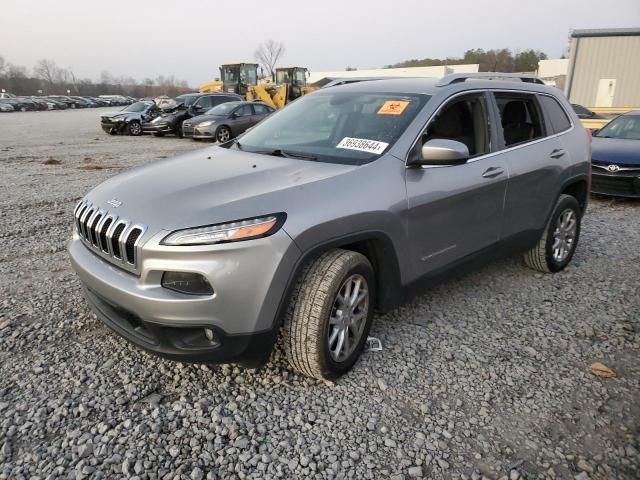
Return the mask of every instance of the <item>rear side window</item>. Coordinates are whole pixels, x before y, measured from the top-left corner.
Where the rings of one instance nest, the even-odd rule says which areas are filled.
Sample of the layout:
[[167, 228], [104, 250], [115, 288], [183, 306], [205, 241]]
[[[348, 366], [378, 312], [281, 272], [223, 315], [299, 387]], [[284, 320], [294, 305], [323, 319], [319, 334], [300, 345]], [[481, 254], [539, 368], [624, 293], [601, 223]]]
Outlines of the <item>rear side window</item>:
[[539, 98], [548, 119], [551, 124], [554, 133], [558, 133], [566, 131], [571, 127], [571, 123], [565, 111], [556, 99], [550, 96], [544, 95], [539, 95]]
[[528, 142], [540, 138], [544, 137], [544, 125], [541, 112], [535, 96], [531, 94], [509, 93], [495, 93], [495, 99], [499, 111], [505, 144], [508, 147]]

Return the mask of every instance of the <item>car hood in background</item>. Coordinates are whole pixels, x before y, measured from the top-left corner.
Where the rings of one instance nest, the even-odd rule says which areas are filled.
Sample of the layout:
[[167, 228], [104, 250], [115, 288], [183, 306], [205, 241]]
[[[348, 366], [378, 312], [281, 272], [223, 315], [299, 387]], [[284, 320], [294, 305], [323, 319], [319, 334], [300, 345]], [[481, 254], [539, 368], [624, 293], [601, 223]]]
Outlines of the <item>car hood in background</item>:
[[[207, 225], [274, 213], [287, 210], [299, 195], [301, 202], [311, 184], [354, 170], [356, 166], [300, 160], [244, 152], [217, 147], [212, 147], [137, 167], [112, 178], [93, 189], [86, 197], [90, 202], [123, 218], [148, 226], [150, 236], [160, 231]], [[114, 209], [109, 203], [111, 199], [122, 204]]]
[[604, 138], [594, 136], [592, 140], [592, 160], [602, 162], [614, 164], [640, 165], [640, 140]]
[[101, 117], [108, 118], [124, 117], [131, 118], [139, 118], [140, 116], [140, 112], [130, 112], [118, 111], [116, 112], [108, 112], [101, 114]]
[[194, 126], [205, 121], [218, 121], [226, 118], [225, 116], [211, 115], [198, 115], [187, 120], [187, 122]]

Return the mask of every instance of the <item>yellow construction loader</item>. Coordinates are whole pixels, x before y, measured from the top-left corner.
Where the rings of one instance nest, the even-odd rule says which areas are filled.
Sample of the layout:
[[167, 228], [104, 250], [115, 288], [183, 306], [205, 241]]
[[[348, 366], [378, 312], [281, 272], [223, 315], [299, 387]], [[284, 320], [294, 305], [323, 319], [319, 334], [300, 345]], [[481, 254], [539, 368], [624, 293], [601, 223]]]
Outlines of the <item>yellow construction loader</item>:
[[220, 66], [221, 78], [223, 83], [222, 92], [242, 94], [249, 101], [261, 101], [270, 106], [277, 109], [281, 108], [289, 102], [314, 90], [314, 87], [307, 86], [307, 69], [303, 67], [276, 68], [276, 82], [258, 83], [257, 72], [258, 65], [250, 63], [239, 63], [237, 64], [228, 64]]

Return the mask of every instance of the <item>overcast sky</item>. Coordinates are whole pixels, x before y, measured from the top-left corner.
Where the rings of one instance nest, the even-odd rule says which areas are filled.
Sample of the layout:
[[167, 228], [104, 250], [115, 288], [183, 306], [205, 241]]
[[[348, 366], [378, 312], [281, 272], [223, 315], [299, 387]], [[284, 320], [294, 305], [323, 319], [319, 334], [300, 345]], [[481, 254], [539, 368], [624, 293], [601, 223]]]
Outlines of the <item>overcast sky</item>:
[[279, 65], [306, 66], [312, 71], [341, 70], [348, 66], [363, 68], [377, 67], [413, 58], [457, 56], [472, 48], [540, 49], [555, 59], [566, 50], [570, 29], [593, 28], [640, 27], [640, 0], [368, 0], [275, 1], [253, 0], [230, 1], [210, 0], [1, 0], [0, 5], [0, 54], [6, 61], [31, 68], [41, 58], [54, 59], [59, 66], [72, 69], [78, 77], [99, 78], [102, 70], [139, 79], [173, 74], [194, 86], [219, 76], [218, 66], [223, 63], [254, 60], [254, 51], [261, 41], [272, 39], [285, 43], [286, 51]]

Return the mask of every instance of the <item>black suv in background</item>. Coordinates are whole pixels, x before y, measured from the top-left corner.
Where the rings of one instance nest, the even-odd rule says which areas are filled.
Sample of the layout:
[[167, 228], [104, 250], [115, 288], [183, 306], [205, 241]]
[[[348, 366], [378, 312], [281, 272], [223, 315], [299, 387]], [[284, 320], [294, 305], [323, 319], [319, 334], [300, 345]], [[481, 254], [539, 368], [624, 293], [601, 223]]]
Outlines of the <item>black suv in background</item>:
[[228, 93], [195, 93], [177, 96], [174, 104], [163, 108], [163, 113], [151, 121], [143, 124], [143, 128], [144, 132], [152, 133], [157, 136], [162, 136], [172, 133], [181, 138], [182, 136], [182, 124], [184, 120], [200, 115], [213, 107], [226, 102], [245, 100], [240, 95]]

